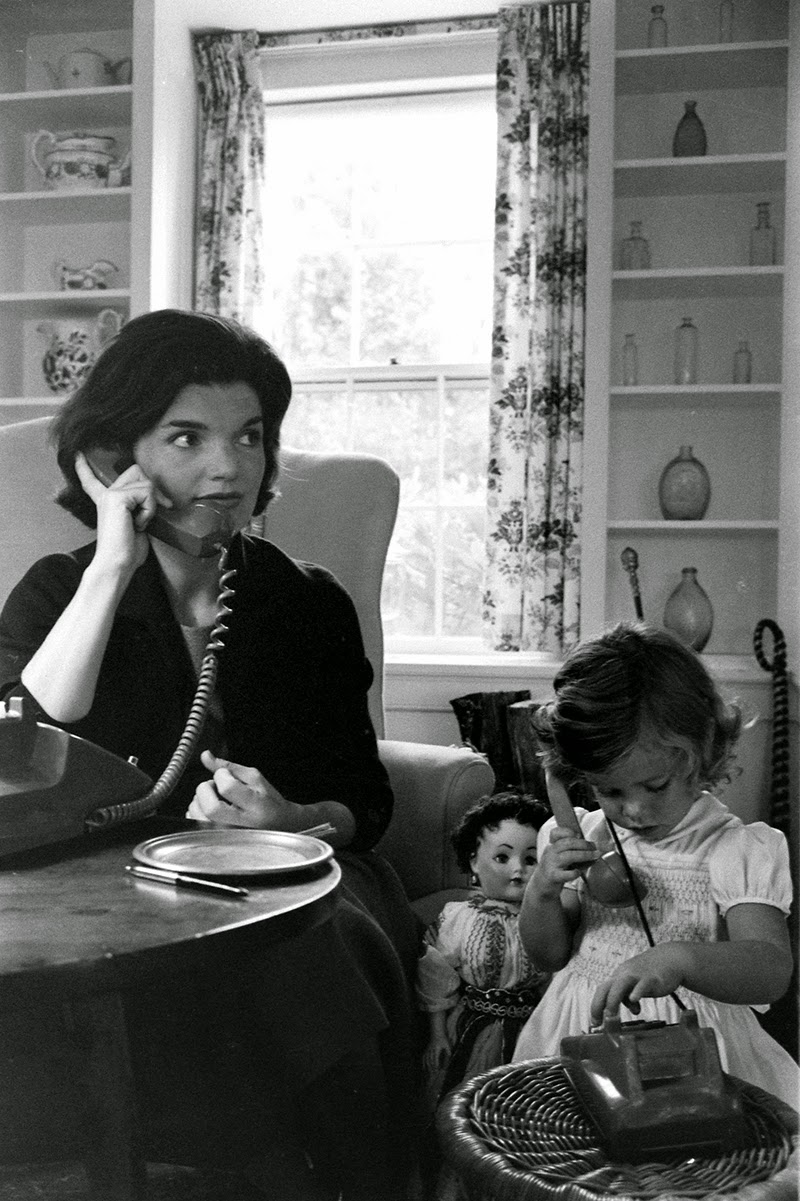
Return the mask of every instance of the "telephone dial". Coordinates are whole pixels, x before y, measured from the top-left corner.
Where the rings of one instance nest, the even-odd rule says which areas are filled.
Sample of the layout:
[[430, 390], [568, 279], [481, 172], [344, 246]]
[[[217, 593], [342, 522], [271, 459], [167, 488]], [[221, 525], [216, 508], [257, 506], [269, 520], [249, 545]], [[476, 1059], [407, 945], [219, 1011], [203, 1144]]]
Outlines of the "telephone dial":
[[[201, 665], [196, 692], [182, 736], [169, 764], [155, 783], [132, 760], [125, 761], [93, 743], [48, 723], [36, 721], [26, 708], [23, 698], [12, 698], [0, 708], [0, 857], [77, 837], [83, 833], [150, 816], [175, 788], [200, 736], [216, 680], [218, 652], [222, 649], [234, 572], [227, 567], [228, 545], [234, 533], [227, 512], [201, 501], [185, 512], [178, 524], [167, 509], [159, 509], [146, 528], [148, 533], [192, 556], [204, 558], [219, 554], [219, 592], [216, 617]], [[114, 451], [95, 449], [85, 457], [98, 478], [108, 487], [131, 463]]]

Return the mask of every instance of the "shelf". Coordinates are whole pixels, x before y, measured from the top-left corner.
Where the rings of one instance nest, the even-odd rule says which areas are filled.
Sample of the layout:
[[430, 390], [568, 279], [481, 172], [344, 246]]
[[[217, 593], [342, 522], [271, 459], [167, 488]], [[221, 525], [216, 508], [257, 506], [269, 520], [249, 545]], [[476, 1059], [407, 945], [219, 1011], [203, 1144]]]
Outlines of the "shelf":
[[728, 534], [777, 533], [779, 526], [778, 521], [752, 520], [716, 520], [712, 521], [648, 520], [631, 519], [626, 521], [608, 521], [607, 526], [609, 533], [634, 532], [641, 533], [662, 534], [666, 532], [675, 532], [695, 534]]
[[51, 89], [40, 91], [0, 93], [0, 117], [11, 115], [16, 120], [27, 125], [47, 123], [61, 130], [84, 127], [87, 123], [109, 125], [126, 124], [130, 122], [132, 90], [132, 84], [82, 89]]
[[113, 215], [100, 210], [123, 206], [129, 208], [132, 191], [130, 185], [112, 188], [66, 191], [47, 190], [23, 192], [0, 192], [0, 215], [21, 215], [34, 220], [73, 221], [77, 219], [102, 220]]
[[784, 187], [786, 155], [783, 151], [770, 153], [618, 160], [614, 163], [616, 195], [622, 196], [711, 194], [721, 192], [756, 192], [764, 194], [780, 191]]
[[616, 76], [619, 94], [709, 91], [719, 89], [780, 86], [787, 79], [788, 41], [782, 40], [618, 51], [616, 55]]
[[53, 394], [46, 396], [0, 397], [0, 408], [11, 407], [37, 407], [57, 405], [62, 404], [65, 399], [67, 394]]
[[739, 385], [727, 384], [667, 385], [655, 385], [641, 384], [633, 386], [613, 386], [608, 390], [613, 401], [633, 401], [650, 397], [667, 399], [672, 402], [694, 404], [700, 401], [704, 404], [711, 402], [726, 403], [730, 401], [753, 402], [779, 402], [782, 394], [781, 384], [752, 383]]
[[93, 0], [93, 4], [69, 3], [60, 3], [56, 5], [21, 3], [17, 0], [16, 4], [3, 4], [0, 16], [0, 29], [5, 33], [14, 30], [23, 29], [26, 35], [72, 34], [93, 32], [98, 29], [106, 29], [131, 26], [133, 18], [133, 0]]
[[92, 310], [98, 310], [120, 301], [128, 303], [130, 299], [130, 289], [88, 289], [84, 290], [0, 293], [0, 309], [5, 305], [21, 306], [24, 310], [23, 317], [50, 315], [54, 308]]
[[761, 266], [757, 267], [728, 267], [642, 270], [634, 271], [613, 271], [612, 278], [616, 295], [621, 299], [631, 300], [685, 297], [778, 296], [782, 294], [784, 271], [783, 266]]

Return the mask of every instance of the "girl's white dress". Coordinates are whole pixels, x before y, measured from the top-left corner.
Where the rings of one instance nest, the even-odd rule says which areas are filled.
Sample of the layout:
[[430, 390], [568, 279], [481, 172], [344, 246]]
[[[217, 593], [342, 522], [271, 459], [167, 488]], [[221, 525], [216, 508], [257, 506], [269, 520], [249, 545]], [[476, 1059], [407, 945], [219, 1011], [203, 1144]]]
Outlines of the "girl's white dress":
[[[418, 964], [417, 997], [419, 1007], [425, 1011], [448, 1011], [446, 1026], [452, 1049], [451, 1065], [459, 1064], [456, 1080], [452, 1071], [431, 1082], [431, 1101], [435, 1105], [438, 1094], [467, 1078], [509, 1060], [526, 1013], [538, 1002], [550, 976], [535, 969], [526, 955], [518, 934], [519, 907], [475, 893], [469, 900], [446, 903], [438, 919], [426, 930], [424, 952]], [[482, 1007], [476, 1011], [470, 1004]]]
[[[670, 941], [716, 941], [726, 938], [723, 920], [728, 909], [742, 902], [772, 905], [788, 915], [793, 896], [786, 839], [781, 832], [761, 822], [745, 824], [709, 793], [703, 793], [678, 825], [660, 842], [646, 842], [633, 832], [617, 828], [627, 859], [648, 890], [643, 905], [655, 944]], [[575, 882], [581, 899], [582, 914], [569, 963], [554, 975], [547, 992], [522, 1029], [514, 1054], [514, 1061], [559, 1055], [562, 1036], [588, 1032], [593, 1024], [589, 1008], [594, 991], [623, 962], [649, 948], [635, 908], [614, 909], [600, 905], [590, 897], [581, 878]], [[722, 1069], [771, 1093], [797, 1109], [800, 1099], [800, 1078], [794, 1058], [763, 1030], [750, 1006], [716, 1001], [681, 987], [676, 992], [687, 1007], [696, 1011], [699, 1023], [716, 1031]], [[603, 852], [614, 847], [602, 811], [577, 810], [583, 832]], [[681, 1012], [671, 997], [642, 999], [639, 1019], [677, 1022]], [[554, 822], [550, 819], [539, 833], [539, 857], [548, 842]], [[635, 1017], [622, 1007], [623, 1021]]]

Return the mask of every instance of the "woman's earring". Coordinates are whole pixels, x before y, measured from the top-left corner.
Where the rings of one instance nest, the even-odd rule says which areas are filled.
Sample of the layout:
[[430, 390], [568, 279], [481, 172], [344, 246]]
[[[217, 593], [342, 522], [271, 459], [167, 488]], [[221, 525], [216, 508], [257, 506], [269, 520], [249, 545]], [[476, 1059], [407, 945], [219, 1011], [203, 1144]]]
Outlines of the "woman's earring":
[[480, 881], [475, 872], [471, 872], [469, 882], [471, 887], [475, 887], [479, 886]]

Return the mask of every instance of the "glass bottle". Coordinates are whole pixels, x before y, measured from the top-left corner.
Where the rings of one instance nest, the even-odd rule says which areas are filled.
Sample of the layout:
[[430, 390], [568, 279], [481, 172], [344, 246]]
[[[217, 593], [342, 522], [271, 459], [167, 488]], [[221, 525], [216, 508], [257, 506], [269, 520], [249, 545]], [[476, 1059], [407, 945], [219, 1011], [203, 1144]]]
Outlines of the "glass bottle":
[[704, 516], [710, 502], [711, 488], [710, 479], [706, 468], [693, 454], [693, 447], [686, 445], [680, 447], [679, 454], [668, 463], [661, 475], [659, 482], [659, 502], [663, 518], [670, 520], [699, 520]]
[[718, 10], [719, 32], [719, 43], [731, 42], [733, 38], [734, 8], [733, 0], [721, 0]]
[[698, 331], [690, 317], [684, 317], [681, 324], [675, 332], [674, 383], [677, 385], [693, 384], [697, 382], [698, 346]]
[[623, 386], [636, 386], [638, 383], [638, 350], [633, 333], [626, 333], [623, 348]]
[[706, 134], [702, 122], [696, 112], [696, 100], [689, 100], [685, 102], [685, 111], [677, 126], [673, 140], [673, 155], [677, 157], [701, 156], [706, 154], [707, 144]]
[[649, 269], [651, 265], [650, 248], [647, 239], [643, 237], [641, 232], [642, 226], [641, 220], [631, 221], [630, 235], [621, 242], [621, 260], [620, 264], [622, 270], [644, 270]]
[[713, 627], [713, 609], [708, 596], [697, 580], [697, 569], [693, 567], [682, 568], [682, 580], [667, 600], [664, 615], [664, 625], [697, 652], [701, 652], [709, 640]]
[[752, 357], [747, 340], [740, 340], [736, 352], [734, 353], [733, 370], [733, 384], [747, 384], [751, 382], [752, 376]]
[[757, 215], [757, 224], [750, 232], [750, 253], [749, 257], [750, 265], [774, 265], [776, 260], [776, 247], [775, 232], [770, 223], [770, 202], [761, 202], [756, 205]]
[[667, 32], [667, 22], [663, 16], [664, 6], [660, 4], [652, 5], [651, 12], [651, 18], [649, 22], [647, 34], [647, 44], [648, 48], [655, 48], [666, 47], [668, 43]]

